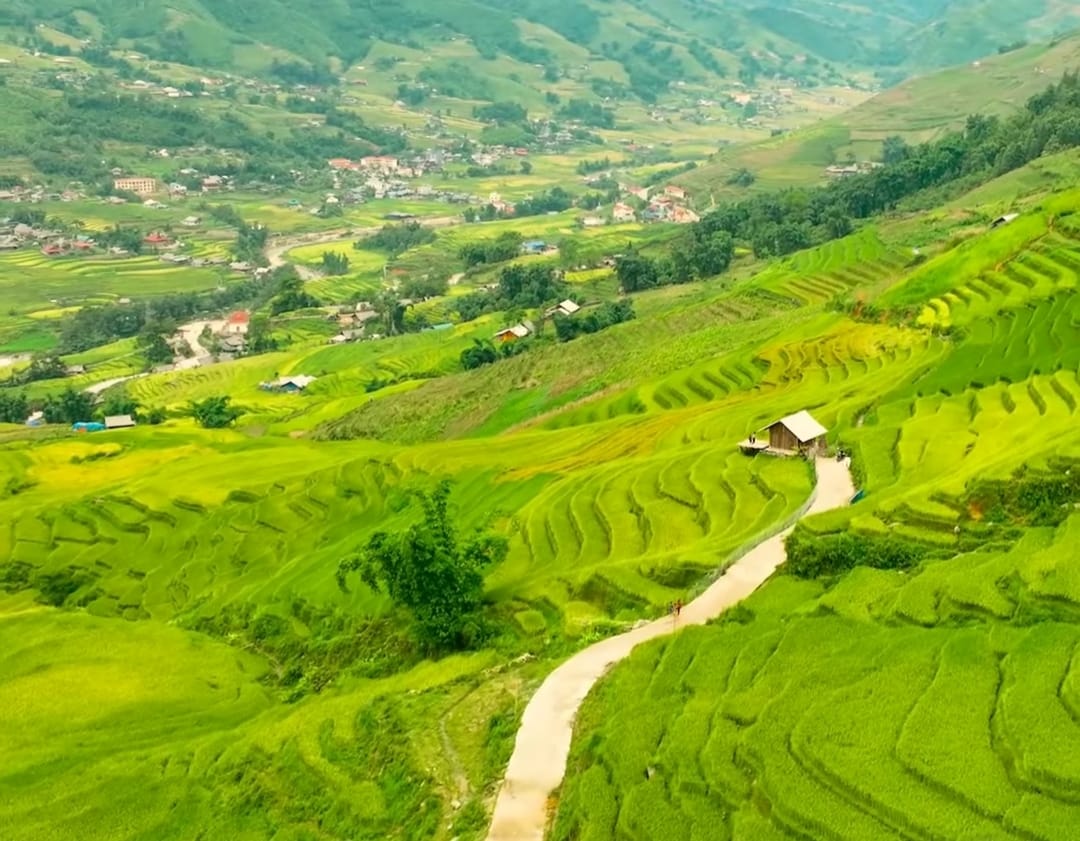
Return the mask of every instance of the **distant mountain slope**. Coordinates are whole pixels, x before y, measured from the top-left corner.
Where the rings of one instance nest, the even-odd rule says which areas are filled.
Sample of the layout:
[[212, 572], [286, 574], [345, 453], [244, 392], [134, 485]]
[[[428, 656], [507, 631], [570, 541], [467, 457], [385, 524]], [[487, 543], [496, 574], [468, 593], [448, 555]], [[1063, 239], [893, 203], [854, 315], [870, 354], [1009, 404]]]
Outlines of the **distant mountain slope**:
[[[575, 46], [622, 66], [632, 91], [645, 98], [682, 77], [787, 75], [810, 82], [842, 71], [874, 72], [887, 81], [897, 81], [914, 71], [963, 62], [1025, 38], [1044, 38], [1080, 24], [1080, 7], [1064, 0], [851, 0], [842, 4], [825, 0], [438, 0], [330, 0], [323, 2], [218, 0], [7, 0], [0, 8], [0, 27], [8, 38], [24, 42], [38, 35], [40, 24], [94, 44], [135, 49], [157, 58], [216, 68], [267, 69], [276, 61], [301, 61], [323, 70], [362, 61], [375, 40], [419, 47], [466, 37], [485, 58], [501, 54], [558, 72]], [[555, 38], [537, 38], [536, 26], [551, 32]]]
[[747, 189], [734, 184], [734, 175], [747, 169], [756, 177], [752, 189], [769, 189], [824, 180], [826, 166], [851, 160], [878, 160], [885, 137], [899, 136], [909, 143], [925, 142], [962, 126], [970, 114], [1003, 115], [1016, 111], [1049, 83], [1069, 71], [1080, 69], [1080, 34], [1049, 43], [1037, 44], [909, 80], [866, 101], [843, 114], [793, 132], [757, 143], [734, 146], [717, 154], [712, 162], [676, 179], [701, 195], [739, 194]]

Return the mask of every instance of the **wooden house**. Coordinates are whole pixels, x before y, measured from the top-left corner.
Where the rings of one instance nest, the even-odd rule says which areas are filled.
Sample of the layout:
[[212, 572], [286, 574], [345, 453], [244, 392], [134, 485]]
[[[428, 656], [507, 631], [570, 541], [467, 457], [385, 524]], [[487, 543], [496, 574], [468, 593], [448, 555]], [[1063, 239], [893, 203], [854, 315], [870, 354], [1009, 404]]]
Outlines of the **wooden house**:
[[744, 453], [752, 455], [761, 452], [779, 455], [803, 455], [813, 457], [823, 454], [827, 446], [826, 436], [828, 430], [804, 410], [775, 421], [757, 432], [767, 434], [768, 441], [758, 440], [757, 433], [739, 444], [740, 448]]
[[778, 420], [767, 427], [770, 450], [815, 455], [822, 453], [826, 448], [826, 437], [827, 431], [808, 411], [804, 410]]

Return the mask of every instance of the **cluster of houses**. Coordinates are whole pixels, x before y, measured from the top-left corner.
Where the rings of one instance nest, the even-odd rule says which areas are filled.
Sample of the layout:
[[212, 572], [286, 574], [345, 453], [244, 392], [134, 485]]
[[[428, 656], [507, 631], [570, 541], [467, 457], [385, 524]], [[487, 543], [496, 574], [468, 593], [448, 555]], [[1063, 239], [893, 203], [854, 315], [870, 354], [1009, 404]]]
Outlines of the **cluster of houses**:
[[366, 324], [377, 317], [377, 313], [370, 302], [362, 301], [351, 307], [342, 308], [338, 312], [327, 315], [327, 320], [338, 323], [339, 332], [328, 340], [328, 344], [342, 344], [358, 340], [363, 337]]
[[[494, 334], [495, 341], [504, 344], [524, 339], [536, 333], [536, 326], [531, 320], [524, 321], [502, 329]], [[557, 316], [571, 317], [581, 310], [581, 306], [572, 300], [567, 299], [545, 311], [545, 317], [550, 318]]]
[[883, 163], [872, 161], [862, 161], [843, 164], [831, 165], [825, 169], [826, 175], [830, 178], [839, 179], [868, 173], [883, 166]]
[[47, 201], [71, 202], [86, 199], [86, 192], [76, 189], [66, 189], [59, 192], [47, 190], [44, 186], [38, 185], [33, 187], [25, 187], [16, 186], [10, 189], [0, 190], [0, 202], [15, 203], [26, 203], [35, 204]]
[[[617, 224], [626, 224], [640, 221], [649, 223], [666, 222], [678, 224], [691, 224], [700, 220], [700, 216], [685, 204], [690, 196], [687, 190], [677, 185], [668, 184], [657, 195], [651, 195], [649, 188], [641, 188], [621, 186], [625, 198], [614, 204], [609, 217], [597, 214], [590, 214], [582, 217], [579, 221], [582, 227], [588, 228], [599, 227], [612, 223]], [[628, 202], [631, 197], [646, 205], [640, 213], [636, 207]]]
[[[113, 187], [115, 191], [130, 193], [143, 198], [167, 192], [171, 198], [185, 198], [189, 192], [188, 187], [175, 181], [164, 186], [156, 178], [144, 176], [125, 176], [122, 170], [113, 169]], [[231, 187], [229, 176], [211, 175], [202, 176], [200, 181], [202, 193], [207, 193]], [[180, 171], [181, 176], [194, 178], [200, 174], [195, 169], [186, 168]], [[145, 206], [165, 208], [160, 202], [144, 201]], [[159, 150], [158, 155], [168, 150]]]
[[[0, 219], [0, 252], [17, 250], [29, 246], [38, 247], [44, 256], [56, 258], [77, 255], [88, 255], [96, 252], [100, 246], [93, 237], [82, 234], [70, 236], [63, 232], [24, 224], [9, 225]], [[160, 262], [197, 268], [216, 267], [228, 267], [231, 271], [250, 275], [256, 279], [261, 279], [270, 274], [271, 268], [259, 267], [244, 261], [231, 261], [225, 257], [197, 257], [179, 252], [184, 244], [164, 231], [153, 231], [143, 237], [142, 242], [146, 250], [156, 253]], [[130, 257], [130, 252], [122, 247], [112, 246], [105, 252], [112, 257]], [[183, 224], [190, 226], [197, 223], [197, 217], [190, 217]]]
[[11, 224], [10, 220], [0, 220], [0, 251], [12, 251], [27, 247], [38, 247], [45, 256], [52, 257], [92, 252], [96, 246], [94, 239], [86, 235], [70, 236], [64, 232], [50, 229], [40, 226], [21, 223]]
[[[137, 79], [131, 82], [121, 84], [121, 88], [146, 95], [156, 95], [171, 99], [191, 98], [195, 94], [189, 90], [167, 85], [162, 85], [141, 79]], [[203, 95], [210, 96], [205, 91]]]
[[467, 193], [440, 190], [430, 185], [412, 185], [410, 181], [434, 172], [441, 172], [444, 165], [459, 157], [439, 149], [433, 149], [408, 159], [402, 159], [390, 156], [369, 156], [356, 161], [345, 158], [330, 159], [327, 164], [334, 174], [334, 185], [341, 195], [331, 194], [326, 197], [326, 203], [357, 204], [372, 198], [377, 199], [414, 197], [463, 204], [473, 201], [473, 197]]
[[[683, 187], [673, 184], [667, 184], [659, 193], [653, 194], [649, 188], [621, 186], [624, 194], [646, 204], [640, 215], [641, 222], [672, 222], [678, 224], [689, 224], [699, 221], [700, 217], [686, 204], [690, 199], [690, 193]], [[617, 221], [635, 221], [637, 216], [630, 205], [624, 201], [617, 204], [613, 214]]]

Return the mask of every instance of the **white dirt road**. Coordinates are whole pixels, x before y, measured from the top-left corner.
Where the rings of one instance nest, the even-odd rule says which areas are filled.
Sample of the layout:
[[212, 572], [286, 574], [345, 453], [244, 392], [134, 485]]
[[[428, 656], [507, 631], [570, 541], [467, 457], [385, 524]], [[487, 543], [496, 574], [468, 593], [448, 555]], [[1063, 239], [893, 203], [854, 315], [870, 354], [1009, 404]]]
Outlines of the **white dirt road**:
[[[575, 655], [548, 676], [525, 709], [505, 777], [497, 799], [487, 841], [543, 841], [548, 819], [548, 799], [563, 780], [577, 710], [593, 686], [613, 664], [627, 657], [638, 644], [674, 632], [677, 623], [666, 617], [595, 644]], [[768, 579], [785, 558], [783, 542], [791, 527], [757, 545], [733, 564], [702, 595], [682, 608], [677, 627], [703, 624], [747, 597]], [[806, 515], [817, 513], [846, 505], [855, 493], [847, 463], [829, 459], [817, 459], [817, 483]]]
[[110, 379], [90, 385], [84, 389], [85, 393], [95, 396], [95, 397], [108, 389], [120, 384], [126, 382], [146, 376], [145, 374], [135, 374]]
[[218, 333], [225, 327], [225, 321], [221, 319], [206, 319], [185, 324], [178, 328], [178, 332], [195, 353], [196, 358], [212, 356], [210, 350], [201, 344], [201, 336], [205, 328], [209, 328], [211, 333]]

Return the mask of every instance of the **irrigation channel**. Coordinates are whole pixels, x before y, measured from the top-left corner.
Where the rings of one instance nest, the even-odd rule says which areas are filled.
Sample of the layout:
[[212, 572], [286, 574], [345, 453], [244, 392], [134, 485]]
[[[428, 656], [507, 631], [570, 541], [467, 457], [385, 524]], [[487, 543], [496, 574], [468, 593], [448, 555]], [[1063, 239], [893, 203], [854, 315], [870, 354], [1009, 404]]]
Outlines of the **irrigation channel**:
[[[794, 523], [746, 552], [697, 598], [685, 606], [677, 620], [667, 617], [639, 626], [623, 634], [603, 640], [579, 652], [549, 675], [526, 706], [502, 787], [499, 792], [487, 841], [543, 841], [549, 818], [549, 801], [564, 777], [576, 713], [592, 687], [613, 664], [627, 657], [638, 644], [673, 632], [678, 627], [703, 624], [747, 597], [770, 577], [785, 558], [784, 539], [794, 527]], [[855, 493], [848, 462], [819, 457], [816, 462], [817, 482], [802, 516], [818, 513], [847, 505]]]

